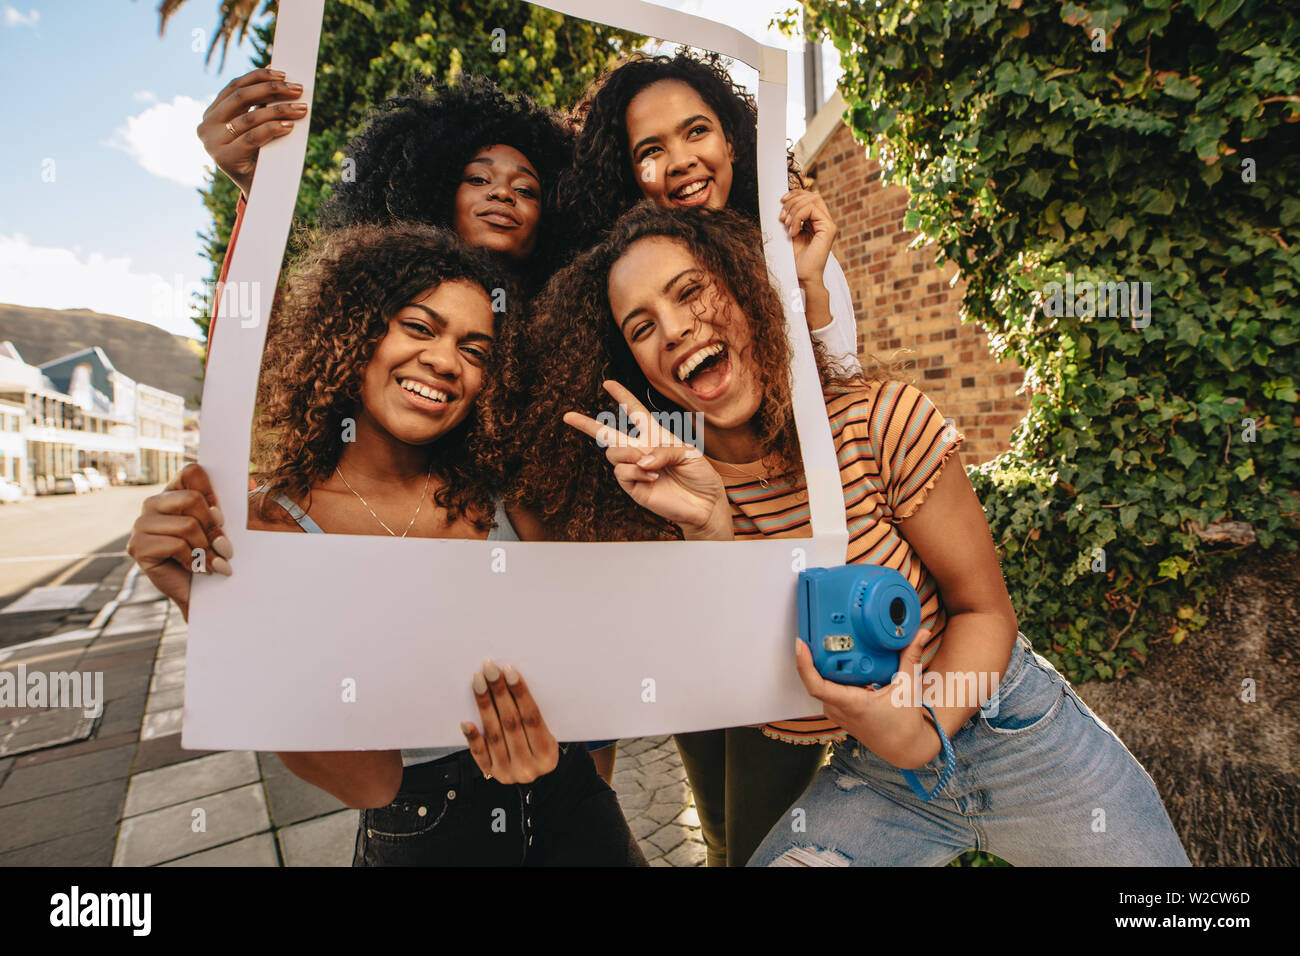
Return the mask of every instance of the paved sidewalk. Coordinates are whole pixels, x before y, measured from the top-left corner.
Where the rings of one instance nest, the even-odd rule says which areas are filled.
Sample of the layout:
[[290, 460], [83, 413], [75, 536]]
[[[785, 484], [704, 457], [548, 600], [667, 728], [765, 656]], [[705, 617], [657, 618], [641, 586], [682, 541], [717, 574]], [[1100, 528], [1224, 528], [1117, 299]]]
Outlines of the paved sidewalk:
[[[21, 662], [30, 669], [103, 671], [106, 706], [86, 739], [0, 759], [0, 865], [231, 866], [350, 866], [359, 813], [289, 773], [273, 753], [188, 751], [180, 748], [187, 626], [176, 609], [141, 575], [127, 575], [128, 561], [116, 579], [122, 589], [90, 625], [0, 652], [0, 669], [12, 670]], [[614, 784], [632, 829], [652, 866], [696, 866], [704, 864], [704, 846], [680, 760], [670, 737], [620, 741]], [[60, 721], [86, 736], [69, 711], [19, 714], [7, 707], [0, 714], [0, 743], [31, 733], [31, 721]]]

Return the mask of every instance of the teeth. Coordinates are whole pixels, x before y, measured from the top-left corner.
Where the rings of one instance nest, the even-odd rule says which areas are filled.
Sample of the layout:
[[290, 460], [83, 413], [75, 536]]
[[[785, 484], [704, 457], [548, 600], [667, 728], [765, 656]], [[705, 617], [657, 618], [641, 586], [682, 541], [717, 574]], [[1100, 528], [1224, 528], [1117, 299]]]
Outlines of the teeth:
[[703, 190], [707, 184], [707, 180], [702, 180], [679, 189], [677, 193], [677, 198], [687, 198]]
[[412, 380], [403, 380], [400, 384], [405, 389], [421, 396], [427, 399], [444, 403], [450, 401], [450, 397], [447, 393], [434, 389], [429, 386], [423, 384]]
[[679, 381], [684, 381], [707, 359], [722, 352], [724, 348], [723, 343], [718, 342], [699, 350], [683, 362], [676, 372]]

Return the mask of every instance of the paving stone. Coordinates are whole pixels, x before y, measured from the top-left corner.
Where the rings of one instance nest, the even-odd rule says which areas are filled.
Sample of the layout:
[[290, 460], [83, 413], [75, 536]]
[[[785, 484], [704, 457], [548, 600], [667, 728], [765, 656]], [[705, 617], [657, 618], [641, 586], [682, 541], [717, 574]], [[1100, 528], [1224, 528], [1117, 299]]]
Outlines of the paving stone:
[[667, 824], [681, 814], [681, 804], [673, 802], [653, 804], [644, 810], [642, 814], [660, 824]]
[[0, 790], [0, 806], [5, 806], [83, 787], [89, 784], [128, 777], [135, 748], [129, 744], [111, 749], [18, 769], [9, 774]]
[[49, 709], [24, 717], [15, 725], [7, 729], [0, 723], [0, 756], [14, 756], [67, 743], [86, 739], [92, 732], [96, 718], [84, 716], [82, 710], [74, 708], [66, 709]]
[[164, 674], [155, 674], [149, 686], [150, 693], [173, 688], [183, 688], [185, 683], [185, 672], [183, 671]]
[[618, 770], [613, 777], [613, 786], [615, 790], [621, 790], [625, 789], [632, 790], [643, 789], [642, 784], [642, 778], [639, 772], [632, 770]]
[[258, 834], [218, 847], [162, 864], [161, 867], [277, 867], [281, 865], [274, 837], [269, 832]]
[[7, 757], [0, 760], [0, 774], [3, 774], [11, 766], [12, 766], [17, 758], [13, 757]]
[[106, 702], [127, 697], [146, 694], [148, 690], [152, 671], [148, 667], [141, 670], [129, 669], [117, 669], [105, 673], [104, 698]]
[[643, 840], [651, 834], [660, 828], [661, 824], [643, 815], [637, 815], [628, 819], [628, 825], [631, 832], [638, 841]]
[[0, 614], [7, 614], [54, 611], [75, 609], [96, 590], [97, 584], [88, 585], [63, 585], [31, 588], [19, 598], [5, 607]]
[[38, 866], [45, 867], [106, 867], [111, 865], [118, 828], [115, 821], [113, 824], [64, 836], [33, 846], [24, 847], [0, 854], [0, 867]]
[[649, 774], [642, 778], [640, 782], [645, 789], [653, 792], [682, 782], [682, 776], [679, 774], [665, 773]]
[[[258, 783], [237, 789], [208, 795], [177, 805], [127, 818], [122, 821], [113, 861], [113, 866], [148, 866], [179, 858], [270, 829], [264, 796]], [[194, 832], [193, 827], [197, 819], [193, 813], [198, 809], [203, 809], [204, 832]]]
[[193, 760], [137, 774], [131, 778], [123, 815], [129, 817], [254, 783], [261, 779], [255, 756], [250, 752], [233, 751], [213, 754]]
[[114, 825], [119, 818], [126, 787], [125, 778], [52, 795], [43, 798], [0, 808], [0, 852], [27, 846], [33, 846], [68, 835]]
[[675, 819], [675, 823], [695, 829], [701, 827], [696, 809], [692, 806], [687, 806]]
[[636, 792], [617, 792], [618, 801], [625, 811], [632, 810], [637, 810], [650, 806], [651, 794], [645, 791], [638, 791]]
[[667, 853], [689, 838], [690, 833], [687, 828], [671, 824], [661, 828], [647, 837], [648, 842], [659, 848], [662, 852]]
[[145, 715], [141, 728], [140, 739], [146, 741], [175, 734], [181, 731], [184, 711], [182, 706], [167, 710], [151, 712]]
[[268, 778], [291, 773], [276, 754], [272, 752], [259, 752], [257, 756], [263, 778]]
[[138, 747], [133, 772], [139, 773], [156, 768], [199, 758], [216, 751], [190, 750], [181, 748], [181, 734], [177, 733], [171, 735], [141, 742]]
[[359, 815], [358, 810], [347, 809], [327, 816], [278, 830], [282, 855], [286, 866], [350, 866], [354, 855]]
[[138, 733], [142, 720], [146, 699], [145, 695], [141, 694], [106, 702], [103, 715], [95, 732], [97, 737], [110, 736], [129, 731]]
[[187, 642], [183, 639], [179, 641], [174, 641], [164, 638], [159, 645], [157, 653], [157, 660], [161, 662], [176, 660], [184, 660], [187, 652]]
[[655, 857], [651, 858], [647, 855], [649, 866], [654, 867], [669, 867], [673, 865], [662, 857]]
[[695, 867], [704, 866], [706, 861], [706, 850], [703, 844], [690, 840], [683, 842], [664, 857], [674, 867]]
[[687, 803], [689, 788], [686, 782], [683, 780], [660, 788], [652, 793], [651, 804], [661, 804], [665, 803], [676, 805], [679, 809]]
[[280, 828], [347, 808], [342, 802], [325, 791], [289, 773], [285, 773], [264, 779], [273, 825]]
[[631, 755], [637, 755], [645, 751], [653, 748], [655, 744], [651, 739], [645, 738], [637, 739], [620, 742], [619, 749], [621, 752], [625, 752]]
[[183, 686], [155, 692], [148, 696], [147, 712], [151, 713], [183, 707], [184, 693]]
[[145, 575], [141, 574], [137, 578], [131, 594], [124, 603], [124, 606], [140, 604], [147, 602], [156, 602], [162, 600], [166, 600], [166, 596], [162, 594], [154, 584]]
[[145, 664], [153, 661], [155, 655], [152, 647], [127, 647], [113, 646], [103, 650], [93, 649], [85, 654], [79, 662], [78, 669], [91, 671], [106, 670], [132, 664]]
[[16, 758], [15, 768], [37, 765], [110, 749], [122, 745], [135, 743], [138, 735], [134, 732], [124, 732], [116, 734], [96, 736], [80, 742], [71, 743], [26, 754]]
[[158, 659], [155, 663], [155, 674], [165, 674], [184, 673], [186, 665], [184, 657], [167, 660]]

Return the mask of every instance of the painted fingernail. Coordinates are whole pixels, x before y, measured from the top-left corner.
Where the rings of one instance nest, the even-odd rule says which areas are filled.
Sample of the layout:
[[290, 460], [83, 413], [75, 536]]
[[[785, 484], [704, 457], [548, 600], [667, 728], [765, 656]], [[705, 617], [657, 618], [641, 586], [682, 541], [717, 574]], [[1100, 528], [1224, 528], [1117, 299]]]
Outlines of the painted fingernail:
[[638, 467], [644, 468], [653, 463], [654, 459], [652, 455], [646, 455], [637, 462]]
[[215, 526], [219, 528], [224, 526], [224, 515], [219, 507], [213, 506], [210, 510], [212, 520]]
[[299, 103], [295, 104], [292, 104], [290, 108], [292, 112], [305, 113], [308, 108], [306, 104]]
[[232, 575], [232, 568], [225, 558], [218, 556], [214, 556], [210, 559], [209, 566], [212, 571], [228, 577]]
[[475, 731], [475, 725], [467, 722], [460, 722], [460, 728], [463, 734], [467, 737], [472, 737]]
[[305, 88], [300, 84], [294, 83], [289, 85], [289, 90], [295, 94], [300, 92]]
[[279, 126], [283, 129], [290, 129], [294, 126], [293, 122], [289, 121], [280, 121]]
[[503, 670], [507, 684], [513, 686], [518, 684], [520, 680], [520, 676], [511, 665], [504, 665]]
[[657, 480], [659, 476], [659, 472], [647, 472], [648, 478], [652, 481]]
[[268, 71], [269, 75], [275, 77], [283, 79], [286, 75], [285, 72], [279, 70], [269, 69]]
[[472, 682], [472, 687], [476, 695], [484, 695], [487, 691], [487, 683], [482, 673], [476, 672], [473, 677]]
[[500, 678], [501, 674], [497, 666], [489, 659], [485, 659], [483, 663], [483, 668], [482, 673], [489, 683], [494, 683]]
[[212, 541], [212, 547], [222, 558], [229, 559], [233, 557], [233, 548], [228, 538], [223, 535], [216, 538]]

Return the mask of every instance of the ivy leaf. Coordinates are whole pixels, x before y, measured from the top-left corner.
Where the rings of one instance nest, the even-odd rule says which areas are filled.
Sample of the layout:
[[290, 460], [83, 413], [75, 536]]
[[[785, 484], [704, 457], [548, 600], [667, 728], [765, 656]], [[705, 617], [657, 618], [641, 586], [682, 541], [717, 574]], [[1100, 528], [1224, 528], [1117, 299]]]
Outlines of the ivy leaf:
[[1031, 169], [1026, 172], [1020, 183], [1018, 188], [1037, 199], [1041, 199], [1050, 188], [1052, 179], [1050, 171], [1046, 170]]
[[1196, 99], [1200, 94], [1198, 87], [1193, 83], [1180, 77], [1169, 77], [1165, 82], [1163, 90], [1166, 94], [1178, 99], [1188, 101]]

